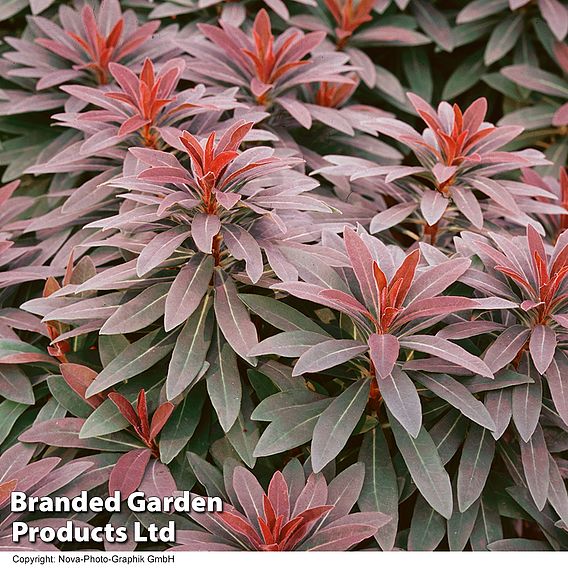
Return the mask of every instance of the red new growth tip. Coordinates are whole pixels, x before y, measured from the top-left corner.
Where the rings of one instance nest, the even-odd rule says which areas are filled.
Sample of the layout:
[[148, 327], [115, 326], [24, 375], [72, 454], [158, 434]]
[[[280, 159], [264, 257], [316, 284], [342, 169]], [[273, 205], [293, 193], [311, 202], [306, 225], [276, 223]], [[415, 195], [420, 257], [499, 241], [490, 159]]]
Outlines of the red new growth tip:
[[375, 0], [360, 0], [356, 3], [352, 0], [325, 0], [325, 4], [337, 23], [336, 31], [337, 43], [338, 48], [342, 48], [356, 29], [365, 23], [372, 20], [371, 12], [376, 2]]
[[339, 108], [347, 101], [356, 89], [359, 83], [355, 75], [353, 76], [354, 84], [344, 83], [335, 83], [323, 82], [321, 83], [315, 96], [315, 101], [318, 105], [330, 108]]
[[136, 407], [132, 404], [122, 395], [116, 392], [111, 392], [108, 396], [117, 407], [125, 419], [133, 426], [136, 433], [148, 448], [152, 450], [152, 454], [157, 458], [159, 455], [159, 450], [156, 442], [156, 438], [166, 423], [174, 409], [174, 405], [170, 402], [166, 402], [160, 405], [154, 413], [151, 423], [149, 421], [145, 390], [141, 389], [137, 398]]
[[258, 92], [257, 100], [261, 104], [265, 103], [268, 90], [281, 77], [286, 73], [298, 67], [305, 65], [309, 62], [301, 59], [301, 57], [294, 58], [292, 54], [300, 36], [297, 32], [291, 34], [282, 41], [276, 41], [271, 29], [270, 19], [267, 12], [263, 9], [256, 16], [253, 27], [253, 33], [254, 51], [243, 48], [243, 52], [251, 60], [257, 80], [263, 85]]
[[330, 505], [319, 506], [304, 510], [290, 518], [289, 513], [289, 507], [283, 507], [281, 499], [288, 503], [288, 486], [281, 472], [276, 472], [271, 481], [268, 493], [262, 496], [263, 508], [263, 513], [256, 518], [260, 531], [256, 529], [251, 521], [236, 512], [226, 511], [218, 514], [218, 518], [233, 531], [246, 537], [255, 549], [265, 551], [280, 551], [293, 550], [300, 540], [304, 538], [314, 523], [334, 507]]

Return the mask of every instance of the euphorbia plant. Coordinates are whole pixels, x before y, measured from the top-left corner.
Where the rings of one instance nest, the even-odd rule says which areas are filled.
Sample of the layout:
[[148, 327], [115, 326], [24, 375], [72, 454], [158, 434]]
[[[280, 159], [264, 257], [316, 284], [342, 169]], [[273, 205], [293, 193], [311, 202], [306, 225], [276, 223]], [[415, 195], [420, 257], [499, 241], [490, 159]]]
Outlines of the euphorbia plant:
[[347, 64], [348, 56], [324, 50], [315, 54], [316, 49], [323, 41], [326, 34], [319, 32], [305, 34], [299, 30], [291, 28], [277, 37], [273, 36], [270, 18], [266, 10], [261, 9], [255, 19], [251, 37], [228, 23], [223, 23], [221, 28], [207, 24], [200, 24], [199, 28], [208, 41], [186, 44], [185, 49], [193, 56], [189, 67], [191, 76], [208, 84], [237, 85], [245, 88], [249, 100], [270, 109], [272, 105], [278, 105], [288, 112], [302, 125], [307, 127], [311, 126], [311, 114], [298, 98], [298, 87], [323, 81], [352, 84], [352, 80], [344, 74], [351, 69]]
[[[176, 550], [242, 550], [281, 551], [304, 550], [334, 551], [346, 550], [365, 539], [373, 536], [379, 528], [388, 522], [389, 517], [379, 512], [360, 513], [350, 513], [361, 491], [365, 472], [362, 464], [358, 463], [350, 467], [328, 484], [323, 474], [312, 474], [306, 479], [300, 464], [295, 459], [283, 472], [277, 471], [272, 477], [266, 492], [252, 473], [242, 467], [236, 467], [229, 474], [226, 484], [227, 494], [231, 496], [231, 504], [226, 504], [223, 512], [192, 516], [201, 526], [202, 530], [183, 530], [178, 532]], [[200, 458], [195, 456], [189, 459], [194, 463]]]
[[[405, 256], [400, 249], [390, 249], [368, 235], [365, 239], [347, 227], [344, 231], [344, 244], [349, 265], [342, 278], [332, 271], [311, 270], [305, 282], [287, 282], [273, 286], [297, 297], [339, 310], [350, 317], [353, 327], [338, 331], [345, 337], [349, 333], [350, 339], [331, 338], [323, 333], [303, 331], [284, 332], [264, 340], [251, 350], [250, 355], [274, 353], [288, 357], [299, 357], [291, 374], [317, 373], [353, 361], [356, 379], [322, 414], [315, 426], [312, 442], [312, 462], [316, 471], [320, 471], [341, 450], [363, 413], [369, 398], [372, 409], [378, 409], [382, 401], [412, 437], [418, 436], [422, 426], [422, 413], [420, 400], [414, 385], [398, 360], [401, 351], [406, 352], [407, 363], [419, 352], [433, 356], [430, 369], [439, 370], [441, 360], [446, 362], [446, 369], [458, 368], [492, 378], [492, 372], [482, 360], [455, 343], [438, 336], [421, 333], [437, 324], [447, 315], [461, 311], [483, 310], [492, 307], [514, 307], [513, 303], [489, 298], [479, 299], [441, 294], [466, 272], [470, 264], [468, 259], [440, 259], [437, 264], [418, 270], [420, 251], [416, 249]], [[487, 414], [472, 418], [491, 428], [492, 423]], [[331, 424], [335, 424], [332, 441], [326, 442]], [[429, 368], [427, 359], [419, 361], [423, 369]]]

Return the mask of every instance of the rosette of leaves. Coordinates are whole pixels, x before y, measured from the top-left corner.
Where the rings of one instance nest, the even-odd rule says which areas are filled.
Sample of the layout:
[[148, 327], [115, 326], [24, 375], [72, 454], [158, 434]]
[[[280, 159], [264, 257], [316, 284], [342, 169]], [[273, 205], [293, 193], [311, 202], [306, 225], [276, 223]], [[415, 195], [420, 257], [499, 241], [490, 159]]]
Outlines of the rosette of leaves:
[[[551, 397], [559, 417], [568, 425], [568, 410], [563, 378], [568, 361], [564, 348], [568, 326], [566, 295], [568, 271], [568, 232], [562, 232], [553, 248], [546, 244], [533, 227], [528, 225], [526, 236], [513, 237], [497, 234], [490, 234], [491, 241], [483, 236], [463, 235], [467, 249], [481, 259], [485, 269], [484, 273], [474, 268], [464, 274], [460, 279], [476, 290], [484, 292], [491, 288], [496, 295], [515, 303], [519, 306], [498, 318], [498, 311], [492, 314], [493, 318], [506, 326], [487, 349], [482, 359], [494, 373], [510, 365], [515, 368], [528, 359], [538, 374], [546, 377]], [[523, 440], [528, 441], [536, 428], [542, 402], [542, 388], [539, 380], [535, 387], [534, 398], [531, 402], [531, 414], [522, 419], [518, 414], [515, 419]]]
[[[192, 57], [188, 65], [189, 76], [196, 81], [211, 85], [238, 86], [244, 98], [251, 103], [263, 106], [267, 110], [274, 106], [280, 107], [305, 128], [311, 128], [312, 119], [319, 120], [317, 114], [312, 112], [312, 106], [306, 106], [300, 99], [299, 88], [313, 83], [326, 82], [352, 84], [354, 80], [345, 74], [352, 69], [348, 64], [348, 56], [322, 48], [316, 52], [325, 37], [325, 33], [315, 32], [306, 34], [295, 28], [290, 28], [275, 38], [272, 32], [270, 18], [265, 9], [258, 12], [253, 24], [252, 37], [230, 23], [221, 20], [221, 27], [204, 24], [197, 24], [204, 38], [192, 38], [183, 44], [184, 48]], [[326, 114], [323, 108], [320, 114]]]
[[60, 88], [86, 105], [91, 105], [98, 108], [81, 112], [70, 112], [55, 114], [56, 125], [77, 131], [72, 138], [65, 138], [58, 151], [27, 170], [29, 173], [42, 174], [65, 170], [73, 172], [79, 169], [105, 170], [125, 160], [128, 148], [135, 146], [166, 150], [167, 146], [162, 134], [170, 129], [190, 130], [195, 133], [208, 133], [214, 130], [225, 111], [234, 109], [240, 106], [234, 98], [235, 90], [213, 91], [201, 85], [188, 89], [176, 90], [186, 64], [182, 59], [176, 58], [168, 61], [157, 72], [151, 60], [146, 59], [140, 73], [136, 74], [126, 67], [115, 63], [109, 63], [109, 72], [115, 83], [114, 87], [97, 88], [83, 85], [65, 85]]
[[[450, 314], [502, 307], [515, 307], [513, 303], [491, 298], [479, 299], [441, 294], [468, 270], [470, 261], [462, 258], [448, 259], [442, 255], [430, 266], [419, 268], [420, 250], [416, 249], [405, 256], [398, 247], [387, 247], [367, 234], [364, 238], [347, 227], [344, 232], [344, 244], [338, 241], [335, 248], [346, 251], [347, 261], [340, 271], [332, 270], [320, 261], [300, 273], [304, 281], [282, 283], [273, 286], [296, 297], [334, 309], [348, 316], [348, 321], [337, 317], [335, 326], [329, 329], [331, 335], [317, 331], [286, 331], [263, 340], [251, 351], [250, 355], [276, 354], [288, 358], [298, 358], [291, 375], [310, 374], [324, 388], [333, 388], [322, 378], [329, 373], [341, 380], [343, 387], [335, 398], [320, 400], [306, 392], [298, 402], [307, 414], [311, 403], [310, 423], [305, 425], [307, 439], [311, 438], [311, 458], [314, 471], [319, 471], [338, 455], [364, 415], [375, 416], [383, 403], [412, 439], [422, 435], [422, 408], [419, 394], [405, 369], [413, 369], [493, 377], [491, 370], [478, 356], [438, 334], [426, 333]], [[467, 416], [485, 427], [493, 428], [493, 423], [486, 410], [468, 395], [468, 409], [458, 406]], [[447, 387], [434, 389], [436, 394], [451, 404], [456, 405], [456, 393], [464, 393], [464, 387], [449, 377]], [[287, 449], [284, 443], [267, 444], [274, 434], [269, 426], [259, 441], [255, 455], [269, 455], [274, 448]], [[252, 417], [271, 420], [272, 413], [266, 413], [258, 407]], [[298, 440], [291, 434], [287, 442], [293, 444]], [[418, 353], [432, 356], [428, 358], [418, 357]], [[262, 408], [270, 403], [263, 400]]]
[[[484, 98], [477, 99], [464, 113], [456, 104], [440, 103], [436, 111], [419, 96], [409, 93], [408, 97], [416, 110], [428, 127], [420, 134], [407, 124], [396, 119], [380, 118], [372, 122], [380, 132], [396, 139], [411, 148], [420, 165], [416, 166], [379, 166], [353, 173], [352, 180], [382, 175], [387, 183], [407, 179], [403, 186], [414, 198], [426, 223], [424, 233], [435, 243], [439, 224], [451, 203], [476, 228], [483, 228], [484, 216], [503, 217], [514, 224], [527, 225], [532, 218], [525, 212], [533, 198], [542, 194], [540, 189], [495, 177], [521, 168], [548, 164], [542, 153], [531, 148], [510, 153], [500, 149], [522, 132], [522, 127], [514, 126], [497, 127], [485, 121], [487, 102]], [[396, 210], [381, 212], [371, 223], [371, 230], [382, 230], [402, 221], [415, 210], [407, 203], [400, 203]]]
[[[231, 464], [224, 469], [224, 485], [214, 487], [214, 493], [228, 501], [220, 513], [193, 514], [191, 518], [201, 525], [199, 530], [182, 530], [177, 533], [175, 550], [224, 550], [291, 551], [295, 550], [312, 551], [344, 551], [371, 537], [389, 521], [389, 517], [379, 512], [351, 512], [360, 496], [364, 481], [365, 469], [362, 463], [357, 463], [349, 467], [328, 483], [322, 473], [312, 473], [307, 477], [299, 461], [294, 458], [283, 470], [274, 472], [266, 492], [253, 473], [242, 467]], [[188, 459], [200, 476], [207, 472], [210, 477], [223, 479], [223, 475], [215, 467], [193, 454], [188, 454]], [[212, 486], [210, 482], [203, 481], [206, 486]]]
[[[205, 377], [213, 404], [226, 431], [232, 427], [239, 413], [242, 394], [236, 355], [254, 364], [248, 353], [257, 342], [257, 331], [239, 294], [241, 287], [259, 283], [265, 271], [263, 250], [275, 272], [288, 275], [296, 260], [287, 258], [286, 228], [287, 211], [329, 211], [320, 201], [304, 194], [316, 184], [290, 168], [297, 160], [277, 157], [271, 148], [256, 145], [241, 152], [237, 149], [253, 125], [241, 121], [233, 124], [218, 137], [214, 133], [201, 142], [185, 131], [177, 143], [189, 154], [191, 166], [188, 170], [170, 153], [144, 148], [130, 149], [140, 162], [136, 175], [112, 181], [113, 185], [129, 189], [119, 214], [90, 224], [112, 232], [108, 238], [92, 244], [122, 250], [130, 259], [107, 268], [79, 285], [65, 287], [53, 298], [29, 302], [25, 305], [48, 320], [85, 325], [106, 335], [143, 334], [120, 360], [106, 366], [89, 387], [85, 396], [92, 396], [146, 370], [172, 352], [165, 387], [167, 399], [174, 400]], [[137, 361], [132, 366], [127, 356]], [[86, 300], [77, 294], [87, 294]]]

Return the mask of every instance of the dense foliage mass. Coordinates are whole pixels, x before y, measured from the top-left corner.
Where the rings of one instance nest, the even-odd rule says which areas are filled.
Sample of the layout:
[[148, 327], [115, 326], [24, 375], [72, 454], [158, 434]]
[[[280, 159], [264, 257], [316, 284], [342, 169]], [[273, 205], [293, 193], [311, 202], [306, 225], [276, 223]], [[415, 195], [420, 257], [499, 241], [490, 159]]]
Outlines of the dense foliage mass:
[[[177, 515], [176, 550], [568, 550], [568, 209], [568, 7], [560, 0], [258, 0], [12, 0], [1, 3], [0, 165], [4, 165], [0, 203], [0, 548], [11, 549], [10, 524], [17, 519], [56, 527], [67, 519], [8, 513], [8, 495], [15, 488], [37, 496], [140, 491], [162, 497], [181, 489], [224, 499], [224, 513]], [[110, 515], [79, 514], [75, 521], [93, 525], [147, 523], [171, 518], [123, 512]], [[135, 542], [105, 548], [134, 550]]]

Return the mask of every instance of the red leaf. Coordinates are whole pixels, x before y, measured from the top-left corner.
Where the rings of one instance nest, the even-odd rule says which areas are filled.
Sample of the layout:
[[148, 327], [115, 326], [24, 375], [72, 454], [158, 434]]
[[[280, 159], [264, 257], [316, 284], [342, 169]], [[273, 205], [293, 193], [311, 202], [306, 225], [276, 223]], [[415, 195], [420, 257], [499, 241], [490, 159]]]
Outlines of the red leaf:
[[127, 420], [136, 430], [137, 432], [141, 432], [140, 421], [130, 402], [122, 395], [115, 392], [111, 392], [108, 396], [112, 401], [118, 408], [120, 412]]
[[160, 405], [153, 415], [151, 423], [149, 439], [154, 440], [160, 432], [168, 420], [172, 413], [175, 407], [171, 402], [166, 402]]
[[117, 489], [121, 494], [121, 500], [125, 499], [133, 492], [137, 490], [144, 476], [146, 468], [151, 456], [151, 450], [145, 448], [143, 449], [133, 450], [125, 454], [119, 458], [110, 475], [108, 487], [109, 494], [113, 494]]

